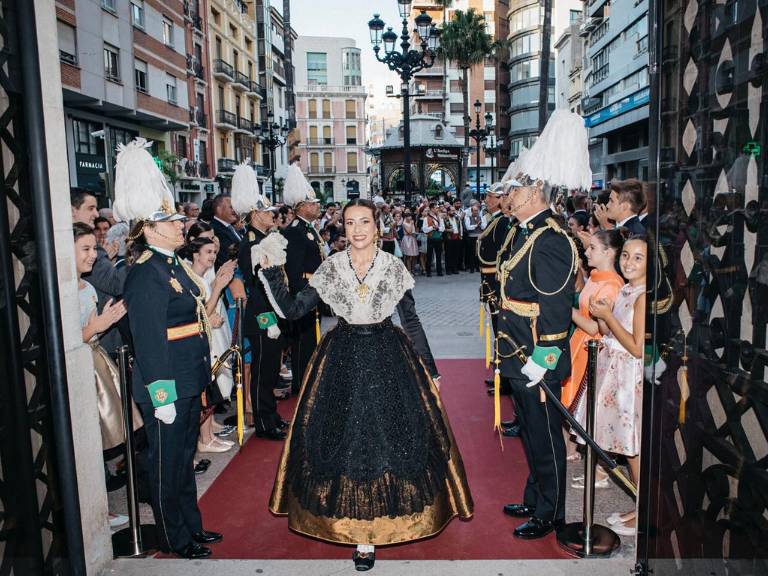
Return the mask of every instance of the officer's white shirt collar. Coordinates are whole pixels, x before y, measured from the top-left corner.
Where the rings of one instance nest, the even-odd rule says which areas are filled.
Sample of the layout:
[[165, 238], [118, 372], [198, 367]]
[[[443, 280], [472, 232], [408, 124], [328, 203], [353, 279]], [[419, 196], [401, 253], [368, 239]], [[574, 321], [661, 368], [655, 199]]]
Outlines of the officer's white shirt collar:
[[175, 252], [171, 250], [164, 249], [153, 245], [148, 246], [154, 251], [169, 257], [175, 257]]
[[544, 212], [548, 210], [549, 210], [549, 208], [545, 208], [534, 214], [522, 221], [518, 224], [519, 227], [524, 228], [526, 227], [528, 223], [537, 217]]
[[621, 227], [625, 226], [626, 223], [634, 217], [637, 215], [633, 214], [632, 215], [617, 223], [617, 227]]
[[499, 209], [495, 211], [491, 214], [491, 217], [494, 218], [502, 212], [502, 211], [503, 210]]

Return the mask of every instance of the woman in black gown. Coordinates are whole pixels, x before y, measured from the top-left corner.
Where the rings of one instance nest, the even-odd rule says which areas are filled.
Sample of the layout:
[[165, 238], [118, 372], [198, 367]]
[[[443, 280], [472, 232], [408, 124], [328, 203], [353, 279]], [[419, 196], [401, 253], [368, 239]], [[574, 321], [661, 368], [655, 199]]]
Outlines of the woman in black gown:
[[[465, 520], [472, 516], [473, 505], [463, 464], [439, 396], [437, 370], [411, 296], [414, 282], [401, 260], [377, 248], [376, 209], [368, 200], [355, 200], [346, 205], [342, 215], [350, 248], [326, 259], [313, 276], [308, 287], [294, 297], [289, 294], [282, 269], [272, 264], [281, 260], [280, 247], [263, 246], [255, 261], [263, 265], [258, 273], [278, 314], [288, 319], [301, 317], [321, 300], [328, 304], [339, 318], [338, 325], [323, 337], [305, 374], [300, 399], [280, 463], [269, 507], [274, 514], [288, 515], [291, 530], [332, 542], [358, 545], [353, 557], [358, 571], [373, 567], [375, 545], [401, 543], [431, 536], [441, 531], [455, 515]], [[390, 318], [397, 308], [404, 331], [394, 325]]]

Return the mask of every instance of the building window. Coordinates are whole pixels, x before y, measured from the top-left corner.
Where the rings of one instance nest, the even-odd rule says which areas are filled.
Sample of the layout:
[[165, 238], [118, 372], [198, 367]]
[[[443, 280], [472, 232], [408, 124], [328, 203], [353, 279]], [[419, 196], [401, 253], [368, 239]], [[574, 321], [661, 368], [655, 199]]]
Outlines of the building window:
[[535, 5], [526, 7], [513, 13], [509, 19], [509, 28], [512, 33], [528, 28], [539, 26], [543, 24], [543, 8], [537, 4]]
[[356, 104], [355, 100], [345, 100], [345, 111], [347, 119], [356, 119]]
[[579, 22], [581, 20], [582, 12], [578, 10], [570, 10], [569, 16], [570, 20], [570, 24], [574, 24]]
[[166, 77], [167, 99], [170, 104], [177, 105], [177, 79], [173, 75], [167, 74]]
[[318, 127], [316, 126], [310, 126], [309, 129], [309, 144], [313, 144], [317, 143], [318, 133]]
[[327, 85], [327, 53], [319, 53], [307, 52], [307, 76], [309, 85]]
[[323, 119], [330, 119], [331, 117], [331, 105], [330, 100], [326, 99], [322, 99], [322, 109]]
[[148, 86], [147, 82], [148, 74], [148, 67], [147, 63], [139, 59], [135, 59], [135, 78], [136, 90], [144, 93], [148, 93]]
[[103, 8], [108, 10], [112, 12], [116, 12], [116, 1], [118, 0], [101, 0], [101, 4]]
[[[103, 125], [73, 118], [74, 145], [76, 153], [95, 155], [99, 153], [99, 149], [98, 142], [104, 142], [100, 138], [97, 143], [97, 140], [92, 134], [99, 130], [103, 129]], [[103, 154], [103, 150], [100, 152]]]
[[323, 129], [323, 144], [332, 144], [333, 142], [332, 135], [332, 131], [330, 126], [324, 126]]
[[309, 99], [311, 100], [308, 100], [308, 117], [311, 119], [316, 119], [317, 117], [317, 101], [313, 99]]
[[346, 126], [346, 144], [353, 145], [357, 144], [357, 129], [355, 125]]
[[219, 60], [223, 59], [222, 52], [223, 54], [222, 47], [222, 42], [221, 38], [217, 36], [215, 39], [215, 51], [216, 59], [220, 59]]
[[75, 28], [61, 21], [57, 21], [58, 38], [60, 58], [63, 62], [74, 65], [77, 65], [76, 31]]
[[319, 169], [319, 154], [314, 152], [310, 154], [310, 172], [313, 173], [318, 173]]
[[104, 63], [105, 77], [109, 80], [116, 82], [120, 82], [119, 63], [119, 49], [110, 45], [106, 44], [104, 46]]
[[357, 155], [358, 156], [356, 152], [347, 152], [347, 173], [358, 173]]
[[326, 173], [330, 173], [330, 172], [333, 167], [333, 154], [330, 152], [325, 152], [323, 155], [324, 168], [326, 169]]
[[511, 42], [510, 51], [510, 56], [513, 58], [525, 54], [539, 52], [540, 48], [540, 35], [537, 33], [533, 33], [522, 36], [515, 39]]
[[173, 22], [169, 18], [165, 17], [163, 19], [163, 41], [166, 46], [173, 47], [174, 43], [174, 37], [173, 39], [174, 31]]
[[131, 14], [132, 24], [137, 27], [144, 29], [145, 25], [144, 8], [144, 0], [132, 0], [131, 5]]

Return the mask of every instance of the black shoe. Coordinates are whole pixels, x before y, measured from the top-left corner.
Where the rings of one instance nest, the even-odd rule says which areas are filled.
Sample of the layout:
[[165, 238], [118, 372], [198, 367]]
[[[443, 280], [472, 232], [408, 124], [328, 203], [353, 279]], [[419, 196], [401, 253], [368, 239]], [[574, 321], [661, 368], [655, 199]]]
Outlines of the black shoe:
[[182, 549], [174, 551], [175, 554], [181, 558], [188, 559], [198, 559], [210, 557], [211, 553], [210, 548], [201, 545], [194, 542], [192, 542]]
[[[512, 391], [511, 390], [511, 386], [507, 383], [502, 383], [500, 390], [500, 395], [510, 395]], [[488, 396], [493, 396], [495, 392], [495, 386], [490, 386], [487, 390]]]
[[197, 475], [205, 473], [208, 469], [211, 463], [210, 459], [202, 459], [194, 466], [194, 473]]
[[510, 428], [510, 427], [519, 425], [518, 421], [519, 420], [515, 419], [513, 420], [501, 421], [501, 426], [505, 428]]
[[212, 544], [220, 542], [223, 540], [222, 534], [216, 532], [203, 530], [192, 535], [194, 541], [199, 544]]
[[355, 550], [353, 553], [352, 557], [355, 567], [357, 571], [367, 571], [371, 569], [374, 565], [375, 561], [375, 552], [363, 554]]
[[493, 378], [489, 378], [491, 379], [485, 379], [484, 382], [487, 387], [492, 387], [494, 386], [494, 382]]
[[278, 426], [281, 430], [287, 429], [290, 425], [291, 424], [287, 421], [283, 419], [280, 419]]
[[528, 521], [516, 528], [513, 533], [515, 537], [522, 539], [536, 539], [541, 538], [553, 531], [556, 526], [554, 522], [540, 519], [532, 516]]
[[521, 433], [520, 426], [516, 424], [516, 425], [509, 427], [503, 428], [502, 431], [503, 436], [508, 437], [520, 437]]
[[254, 433], [255, 436], [272, 440], [284, 440], [286, 437], [286, 433], [278, 427], [272, 429], [266, 430], [255, 430]]
[[504, 506], [503, 510], [505, 514], [515, 517], [531, 517], [535, 512], [535, 507], [522, 504], [515, 503], [511, 504], [508, 504]]

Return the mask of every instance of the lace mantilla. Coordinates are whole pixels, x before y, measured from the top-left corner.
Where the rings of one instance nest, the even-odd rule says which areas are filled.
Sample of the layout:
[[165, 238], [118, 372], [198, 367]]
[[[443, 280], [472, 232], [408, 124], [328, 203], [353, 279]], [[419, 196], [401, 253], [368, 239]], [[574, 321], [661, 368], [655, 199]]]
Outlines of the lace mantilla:
[[414, 279], [399, 259], [390, 254], [380, 250], [375, 262], [364, 281], [370, 288], [362, 301], [358, 296], [358, 283], [353, 270], [349, 264], [346, 252], [336, 253], [324, 261], [312, 277], [309, 284], [316, 289], [321, 299], [331, 307], [335, 314], [343, 318], [350, 324], [368, 324], [379, 323], [390, 317], [406, 291], [412, 289], [415, 284]]

